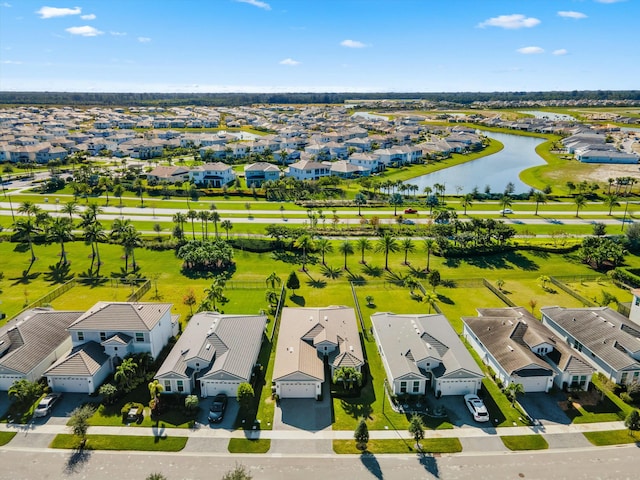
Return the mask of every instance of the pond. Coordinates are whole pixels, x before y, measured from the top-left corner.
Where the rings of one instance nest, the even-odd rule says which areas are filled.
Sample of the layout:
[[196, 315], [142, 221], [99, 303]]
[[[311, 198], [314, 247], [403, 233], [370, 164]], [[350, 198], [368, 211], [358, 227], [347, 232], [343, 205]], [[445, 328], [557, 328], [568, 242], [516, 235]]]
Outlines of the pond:
[[576, 117], [566, 114], [562, 114], [551, 112], [532, 110], [522, 111], [518, 112], [527, 114], [532, 115], [536, 118], [541, 119], [546, 119], [554, 121], [577, 121]]
[[384, 116], [361, 111], [360, 112], [356, 112], [351, 116], [361, 117], [368, 120], [385, 121], [389, 121], [388, 117]]
[[483, 132], [489, 137], [501, 142], [505, 147], [500, 152], [459, 165], [411, 179], [404, 183], [417, 185], [422, 192], [425, 186], [433, 187], [436, 183], [445, 185], [447, 194], [457, 193], [458, 189], [462, 193], [471, 193], [475, 187], [483, 194], [487, 187], [494, 193], [501, 193], [511, 181], [515, 186], [515, 193], [526, 193], [532, 188], [519, 180], [519, 173], [523, 170], [535, 166], [545, 164], [544, 160], [535, 152], [535, 147], [546, 140], [539, 138], [492, 132]]

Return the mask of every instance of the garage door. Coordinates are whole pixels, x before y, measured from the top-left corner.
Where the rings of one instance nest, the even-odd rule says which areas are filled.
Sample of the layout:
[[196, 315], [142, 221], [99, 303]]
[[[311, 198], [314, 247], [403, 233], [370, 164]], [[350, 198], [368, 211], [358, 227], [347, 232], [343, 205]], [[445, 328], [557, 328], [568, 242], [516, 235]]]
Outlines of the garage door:
[[89, 383], [87, 378], [83, 377], [66, 377], [64, 378], [54, 378], [51, 387], [54, 392], [86, 393], [93, 393], [89, 391]]
[[0, 389], [1, 391], [5, 391], [9, 390], [15, 381], [17, 381], [25, 377], [13, 375], [11, 376], [0, 376]]
[[439, 385], [442, 396], [451, 395], [464, 395], [470, 393], [476, 393], [476, 381], [464, 381], [441, 381]]
[[282, 382], [280, 385], [280, 398], [315, 398], [316, 394], [315, 395], [316, 389], [315, 383], [303, 382]]
[[525, 392], [529, 393], [536, 392], [545, 392], [547, 389], [547, 383], [548, 377], [543, 377], [536, 376], [532, 377], [518, 377], [517, 382], [522, 384]]
[[237, 397], [237, 389], [241, 382], [237, 381], [203, 381], [201, 384], [202, 397], [210, 397], [214, 396], [219, 393], [223, 393], [230, 397]]

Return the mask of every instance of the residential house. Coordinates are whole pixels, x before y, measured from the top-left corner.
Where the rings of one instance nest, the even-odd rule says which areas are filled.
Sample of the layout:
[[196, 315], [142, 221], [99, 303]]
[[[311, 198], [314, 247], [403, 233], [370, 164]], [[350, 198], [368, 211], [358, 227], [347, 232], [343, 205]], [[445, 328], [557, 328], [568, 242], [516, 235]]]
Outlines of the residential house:
[[189, 177], [189, 171], [187, 168], [179, 166], [157, 166], [152, 171], [147, 174], [147, 181], [160, 183], [158, 182], [166, 181], [173, 184], [186, 181]]
[[288, 166], [285, 172], [285, 176], [289, 176], [294, 178], [297, 180], [317, 180], [323, 177], [330, 175], [330, 165], [310, 160], [301, 160]]
[[62, 392], [93, 393], [115, 368], [127, 355], [147, 352], [155, 359], [173, 335], [178, 333], [178, 317], [171, 315], [172, 304], [159, 303], [99, 302], [68, 327], [68, 332], [71, 337], [72, 349], [68, 355], [60, 359], [45, 372], [49, 386], [53, 391]]
[[522, 384], [526, 392], [547, 392], [553, 383], [560, 389], [575, 388], [584, 390], [588, 389], [594, 369], [566, 344], [566, 342], [534, 317], [525, 308], [495, 308], [493, 309], [477, 309], [479, 317], [463, 317], [463, 334], [485, 363], [493, 369], [499, 379], [506, 385], [513, 382]]
[[272, 164], [264, 162], [258, 162], [250, 165], [246, 165], [244, 168], [245, 178], [247, 187], [251, 187], [254, 186], [258, 188], [266, 181], [276, 181], [280, 179], [281, 172], [279, 168]]
[[251, 381], [260, 350], [267, 320], [266, 316], [236, 315], [223, 315], [216, 312], [201, 312], [193, 316], [155, 376], [164, 388], [164, 393], [173, 393], [194, 394], [199, 390], [201, 397], [213, 396], [221, 392], [235, 398], [239, 384]]
[[370, 175], [371, 171], [366, 168], [362, 166], [356, 165], [345, 160], [337, 160], [339, 161], [332, 162], [330, 166], [330, 172], [332, 176], [337, 176], [341, 178], [355, 178]]
[[364, 360], [354, 309], [343, 306], [330, 306], [318, 308], [284, 308], [282, 312], [273, 376], [277, 395], [281, 398], [318, 398], [322, 393], [322, 385], [325, 379], [324, 370], [325, 358], [330, 368], [332, 377], [335, 370], [342, 367], [351, 367], [360, 373]]
[[541, 307], [542, 322], [561, 337], [599, 371], [618, 384], [625, 385], [640, 381], [640, 325], [631, 321], [621, 314], [607, 307], [579, 308], [556, 307]]
[[227, 185], [235, 180], [235, 174], [233, 171], [232, 167], [221, 162], [216, 162], [214, 163], [208, 163], [198, 166], [192, 168], [189, 173], [191, 181], [200, 186], [211, 188], [220, 188]]
[[475, 394], [480, 389], [484, 374], [460, 340], [445, 316], [437, 314], [430, 315], [412, 314], [401, 315], [382, 312], [371, 316], [373, 331], [383, 363], [391, 391], [395, 395], [425, 395], [429, 390], [437, 396]]
[[71, 340], [66, 329], [84, 313], [80, 311], [56, 311], [44, 308], [34, 308], [23, 313], [0, 328], [0, 391], [7, 391], [15, 381], [25, 379], [32, 382], [38, 381], [52, 364], [67, 353], [71, 347]]

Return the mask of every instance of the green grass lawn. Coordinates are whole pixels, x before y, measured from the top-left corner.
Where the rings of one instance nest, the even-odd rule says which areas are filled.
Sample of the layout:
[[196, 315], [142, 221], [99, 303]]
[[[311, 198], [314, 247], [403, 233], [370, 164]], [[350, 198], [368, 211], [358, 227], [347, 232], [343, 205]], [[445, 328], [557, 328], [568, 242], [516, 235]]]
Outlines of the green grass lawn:
[[266, 453], [270, 450], [271, 443], [271, 439], [258, 439], [254, 440], [243, 438], [230, 438], [228, 446], [228, 451], [231, 453], [248, 453], [259, 454]]
[[629, 290], [621, 288], [614, 284], [605, 277], [598, 281], [588, 281], [572, 282], [565, 284], [570, 288], [579, 294], [598, 305], [603, 298], [603, 291], [616, 298], [618, 302], [631, 302], [633, 297]]
[[517, 436], [502, 436], [500, 437], [504, 445], [509, 449], [514, 451], [525, 450], [539, 450], [548, 449], [549, 445], [542, 435], [519, 435]]
[[[367, 447], [364, 452], [358, 449], [354, 440], [333, 440], [333, 449], [336, 454], [360, 454], [364, 453], [375, 454], [403, 454], [417, 452], [414, 439], [401, 439], [393, 440], [389, 439], [387, 440], [371, 440], [367, 443]], [[458, 438], [439, 438], [437, 439], [424, 439], [420, 441], [421, 451], [425, 453], [456, 453], [462, 451], [462, 446]]]
[[0, 446], [3, 446], [7, 444], [16, 436], [17, 432], [7, 431], [4, 431], [0, 432]]
[[586, 432], [582, 434], [595, 446], [604, 446], [635, 443], [640, 445], [640, 436], [636, 432], [632, 433], [628, 430], [614, 430], [612, 431]]
[[[177, 452], [182, 450], [188, 441], [188, 437], [165, 437], [143, 436], [119, 435], [91, 435], [87, 435], [86, 450], [119, 450], [142, 451], [154, 451]], [[58, 434], [53, 440], [49, 447], [59, 449], [74, 449], [78, 447], [79, 443], [78, 437], [71, 434]]]

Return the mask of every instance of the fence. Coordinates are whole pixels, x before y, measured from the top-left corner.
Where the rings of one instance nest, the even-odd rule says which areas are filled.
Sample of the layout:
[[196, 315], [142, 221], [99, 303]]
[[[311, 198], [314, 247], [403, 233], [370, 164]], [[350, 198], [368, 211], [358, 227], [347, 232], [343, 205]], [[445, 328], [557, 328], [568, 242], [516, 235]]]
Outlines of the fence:
[[148, 279], [144, 279], [144, 283], [136, 290], [131, 294], [127, 300], [129, 302], [136, 302], [145, 294], [150, 290], [151, 286], [151, 281]]
[[24, 308], [11, 318], [16, 318], [24, 312], [28, 310], [33, 308], [40, 307], [49, 303], [71, 289], [76, 285], [76, 280], [72, 279], [60, 286], [55, 289], [44, 296], [31, 303]]
[[282, 310], [284, 304], [286, 292], [284, 284], [282, 285], [278, 303], [276, 309], [274, 316], [274, 325], [270, 337], [270, 342], [273, 342], [273, 339], [278, 328]]
[[361, 311], [358, 298], [356, 293], [355, 288], [354, 282], [350, 282], [350, 284], [352, 292], [353, 300], [354, 298], [355, 311], [361, 326], [361, 331], [362, 331], [365, 338], [367, 338], [368, 334], [365, 328], [365, 327]]
[[[588, 307], [593, 307], [597, 306], [594, 302], [584, 297], [570, 288], [562, 282], [556, 277], [551, 276], [550, 279], [551, 283], [582, 303], [584, 305]], [[598, 278], [602, 278], [602, 276], [596, 276], [591, 280], [597, 280]], [[586, 280], [583, 276], [580, 280]], [[576, 280], [567, 280], [570, 281], [578, 281]]]
[[486, 279], [483, 279], [483, 283], [486, 288], [487, 288], [499, 298], [506, 304], [510, 307], [517, 307], [517, 305], [513, 302], [503, 293]]

